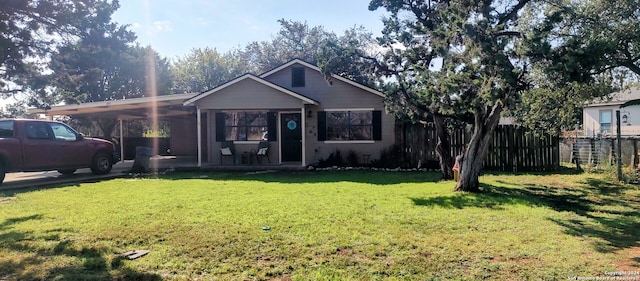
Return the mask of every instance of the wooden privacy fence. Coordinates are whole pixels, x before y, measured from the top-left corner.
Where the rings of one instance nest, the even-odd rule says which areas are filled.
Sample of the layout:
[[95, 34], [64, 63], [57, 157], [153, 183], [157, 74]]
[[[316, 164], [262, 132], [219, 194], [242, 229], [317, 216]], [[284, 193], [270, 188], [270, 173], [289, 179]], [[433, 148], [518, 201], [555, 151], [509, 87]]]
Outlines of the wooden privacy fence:
[[[490, 142], [487, 155], [484, 161], [484, 168], [490, 170], [519, 172], [517, 171], [553, 171], [559, 168], [560, 162], [559, 137], [546, 134], [538, 135], [528, 134], [526, 129], [512, 125], [499, 125], [493, 133]], [[409, 166], [416, 167], [419, 161], [433, 168], [438, 160], [435, 151], [435, 147], [437, 143], [436, 131], [432, 124], [419, 124], [405, 123], [396, 125], [396, 142], [402, 151], [401, 160]], [[456, 130], [450, 134], [452, 150], [452, 156], [458, 155], [468, 143], [472, 133], [470, 128]]]

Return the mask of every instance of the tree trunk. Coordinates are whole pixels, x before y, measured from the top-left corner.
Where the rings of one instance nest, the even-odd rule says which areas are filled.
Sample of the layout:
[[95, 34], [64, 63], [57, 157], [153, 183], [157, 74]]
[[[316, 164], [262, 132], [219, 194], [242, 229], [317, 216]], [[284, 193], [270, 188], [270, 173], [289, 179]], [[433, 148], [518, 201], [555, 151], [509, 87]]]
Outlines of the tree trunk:
[[484, 159], [486, 156], [492, 134], [499, 122], [500, 114], [503, 108], [502, 102], [497, 102], [489, 112], [487, 108], [482, 112], [475, 113], [475, 122], [474, 131], [460, 165], [460, 170], [459, 175], [460, 179], [455, 188], [456, 191], [475, 192], [481, 192], [479, 185], [479, 176], [482, 169]]
[[111, 135], [118, 121], [113, 119], [97, 118], [97, 122], [103, 134], [102, 138], [109, 140], [111, 140]]
[[433, 118], [436, 131], [437, 138], [436, 153], [439, 159], [440, 165], [441, 170], [443, 179], [453, 179], [453, 173], [452, 169], [454, 160], [451, 154], [450, 136], [445, 123], [444, 117], [434, 115]]

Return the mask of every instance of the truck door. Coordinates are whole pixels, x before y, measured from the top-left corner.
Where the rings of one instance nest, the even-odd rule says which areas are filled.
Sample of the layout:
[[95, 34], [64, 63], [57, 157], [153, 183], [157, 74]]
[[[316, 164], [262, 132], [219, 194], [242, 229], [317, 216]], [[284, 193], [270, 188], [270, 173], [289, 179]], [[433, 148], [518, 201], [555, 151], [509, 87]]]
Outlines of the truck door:
[[52, 146], [53, 140], [54, 142], [53, 134], [48, 123], [42, 122], [25, 122], [24, 125], [23, 153], [24, 165], [24, 170], [54, 167], [57, 159], [57, 152]]
[[71, 167], [88, 166], [90, 163], [92, 155], [88, 153], [89, 148], [87, 142], [78, 139], [78, 134], [68, 126], [58, 123], [50, 123], [51, 128], [54, 135], [54, 144], [59, 154], [58, 163], [58, 167]]

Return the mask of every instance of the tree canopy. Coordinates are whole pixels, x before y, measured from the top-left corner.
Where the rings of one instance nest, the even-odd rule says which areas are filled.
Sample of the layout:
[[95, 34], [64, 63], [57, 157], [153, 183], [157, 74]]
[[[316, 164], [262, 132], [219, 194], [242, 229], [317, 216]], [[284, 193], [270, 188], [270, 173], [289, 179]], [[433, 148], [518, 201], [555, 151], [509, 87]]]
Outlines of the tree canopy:
[[174, 83], [173, 93], [201, 92], [215, 87], [221, 84], [237, 77], [244, 73], [248, 72], [248, 68], [242, 62], [236, 50], [221, 54], [216, 49], [206, 48], [202, 49], [192, 49], [190, 54], [176, 60], [172, 64], [171, 70]]
[[640, 76], [640, 32], [640, 0], [589, 0], [587, 1], [543, 1], [527, 7], [522, 14], [522, 22], [519, 26], [524, 38], [521, 43], [521, 51], [529, 60], [532, 70], [529, 75], [534, 87], [524, 94], [518, 107], [511, 112], [521, 124], [530, 128], [556, 133], [564, 129], [572, 129], [582, 121], [581, 111], [584, 104], [626, 87]]
[[46, 67], [46, 61], [50, 53], [62, 44], [74, 41], [85, 32], [84, 27], [102, 22], [108, 22], [112, 13], [119, 7], [118, 1], [84, 0], [39, 1], [35, 0], [6, 0], [0, 2], [0, 94], [5, 97], [34, 88], [39, 88], [43, 85], [40, 80], [35, 79]]

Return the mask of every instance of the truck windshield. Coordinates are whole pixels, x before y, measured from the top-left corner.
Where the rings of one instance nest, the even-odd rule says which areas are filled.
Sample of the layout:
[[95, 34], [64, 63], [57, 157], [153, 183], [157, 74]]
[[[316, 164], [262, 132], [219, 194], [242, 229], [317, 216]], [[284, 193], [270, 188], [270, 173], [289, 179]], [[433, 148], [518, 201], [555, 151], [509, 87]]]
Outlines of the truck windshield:
[[51, 127], [53, 131], [56, 140], [72, 141], [76, 141], [77, 139], [77, 134], [73, 130], [68, 127], [64, 125], [55, 123], [51, 123]]

